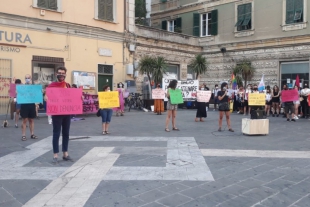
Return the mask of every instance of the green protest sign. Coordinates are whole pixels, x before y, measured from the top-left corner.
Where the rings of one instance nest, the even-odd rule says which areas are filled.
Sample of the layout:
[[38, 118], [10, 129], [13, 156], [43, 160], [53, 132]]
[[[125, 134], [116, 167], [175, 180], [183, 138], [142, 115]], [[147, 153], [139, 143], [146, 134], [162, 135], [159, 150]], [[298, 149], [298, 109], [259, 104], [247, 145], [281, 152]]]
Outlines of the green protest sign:
[[183, 100], [182, 91], [180, 89], [176, 89], [174, 90], [169, 89], [170, 98], [171, 102], [171, 104], [182, 104], [184, 102]]

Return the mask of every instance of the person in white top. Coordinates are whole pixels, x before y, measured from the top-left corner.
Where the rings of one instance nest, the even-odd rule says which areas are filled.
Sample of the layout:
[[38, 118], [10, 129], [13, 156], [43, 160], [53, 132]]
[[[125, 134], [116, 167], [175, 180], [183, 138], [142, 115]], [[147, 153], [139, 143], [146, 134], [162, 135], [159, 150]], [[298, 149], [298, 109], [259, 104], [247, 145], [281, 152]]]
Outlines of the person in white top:
[[308, 118], [309, 116], [309, 111], [308, 100], [307, 102], [308, 97], [310, 94], [310, 90], [308, 86], [308, 83], [304, 83], [304, 87], [301, 91], [301, 95], [303, 100], [301, 101], [303, 116], [302, 118]]
[[244, 105], [244, 99], [245, 89], [244, 91], [243, 86], [240, 86], [237, 92], [237, 100], [239, 103], [239, 112], [237, 112], [242, 114], [243, 113]]
[[[248, 105], [248, 94], [252, 92], [252, 85], [250, 84], [248, 84], [246, 90], [244, 94], [244, 115], [250, 114], [251, 107]], [[247, 111], [247, 107], [248, 109], [248, 114]]]
[[[300, 104], [300, 100], [295, 101], [292, 103], [294, 103], [295, 111], [295, 119], [298, 119], [298, 116], [296, 116], [300, 113], [298, 113], [298, 109]], [[299, 87], [296, 85], [295, 85], [294, 89], [298, 91], [299, 95], [300, 95]]]
[[268, 117], [270, 114], [270, 108], [272, 104], [272, 96], [271, 91], [272, 90], [268, 89], [266, 91], [266, 99], [265, 112], [267, 115]]
[[214, 103], [214, 112], [217, 108], [217, 105], [219, 102], [218, 96], [217, 95], [220, 90], [217, 84], [216, 84], [214, 89], [213, 89]]

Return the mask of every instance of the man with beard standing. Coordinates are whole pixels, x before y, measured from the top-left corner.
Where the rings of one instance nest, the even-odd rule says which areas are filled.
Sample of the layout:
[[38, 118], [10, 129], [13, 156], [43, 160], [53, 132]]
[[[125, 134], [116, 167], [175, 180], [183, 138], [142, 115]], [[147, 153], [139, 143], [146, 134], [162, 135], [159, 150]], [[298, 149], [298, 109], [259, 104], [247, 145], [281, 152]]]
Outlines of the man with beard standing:
[[[31, 135], [30, 137], [31, 139], [35, 139], [39, 138], [35, 135], [34, 134], [34, 119], [36, 116], [36, 107], [35, 103], [29, 103], [25, 104], [21, 104], [20, 109], [20, 115], [22, 118], [22, 141], [26, 141], [27, 140], [26, 135], [27, 120], [29, 123], [29, 127]], [[26, 75], [25, 76], [25, 83], [26, 85], [30, 85], [32, 84], [32, 80], [30, 75], [28, 74]], [[18, 97], [18, 94], [17, 95]]]
[[[59, 140], [61, 129], [62, 131], [62, 144], [63, 160], [66, 161], [73, 161], [69, 155], [68, 154], [69, 135], [71, 120], [71, 115], [52, 115], [53, 133], [53, 152], [54, 154], [53, 159], [53, 163], [56, 164], [58, 163], [59, 144]], [[56, 73], [57, 81], [50, 84], [48, 87], [69, 88], [71, 88], [70, 84], [65, 82], [66, 75], [67, 69], [63, 66], [61, 66], [57, 68]], [[46, 95], [45, 98], [48, 102], [48, 98]]]

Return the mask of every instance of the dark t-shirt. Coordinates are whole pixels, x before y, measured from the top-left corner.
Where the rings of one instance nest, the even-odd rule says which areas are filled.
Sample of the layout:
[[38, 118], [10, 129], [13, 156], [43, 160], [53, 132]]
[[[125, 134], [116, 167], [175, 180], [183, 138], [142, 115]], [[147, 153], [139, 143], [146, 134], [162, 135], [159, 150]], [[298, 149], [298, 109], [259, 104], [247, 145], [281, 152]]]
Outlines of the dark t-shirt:
[[[228, 96], [226, 95], [222, 100], [218, 99], [219, 100], [219, 104], [220, 103], [228, 102]], [[224, 95], [225, 93], [225, 91], [218, 91], [217, 95], [218, 97], [219, 99], [219, 97]]]

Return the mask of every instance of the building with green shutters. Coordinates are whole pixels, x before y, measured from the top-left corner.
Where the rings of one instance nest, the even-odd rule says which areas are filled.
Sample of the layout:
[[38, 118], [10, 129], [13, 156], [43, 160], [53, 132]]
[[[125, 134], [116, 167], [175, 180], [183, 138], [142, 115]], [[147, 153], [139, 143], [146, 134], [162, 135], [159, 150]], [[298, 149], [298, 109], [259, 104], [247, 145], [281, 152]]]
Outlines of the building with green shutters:
[[151, 27], [172, 33], [178, 33], [191, 36], [198, 38], [198, 45], [202, 47], [202, 51], [210, 64], [208, 72], [200, 77], [201, 81], [205, 82], [210, 86], [225, 80], [229, 80], [233, 69], [241, 60], [246, 59], [256, 68], [256, 72], [252, 82], [258, 83], [262, 76], [265, 76], [265, 84], [274, 85], [293, 84], [298, 74], [302, 82], [309, 81], [310, 35], [309, 21], [310, 5], [310, 1], [306, 0], [170, 0], [152, 0]]

